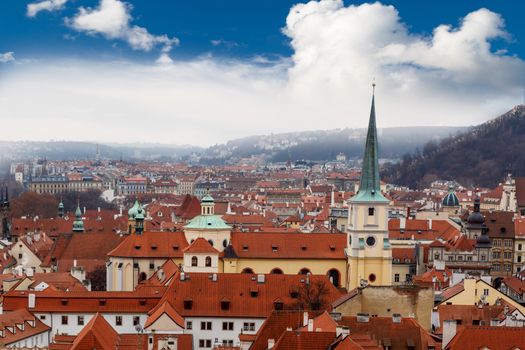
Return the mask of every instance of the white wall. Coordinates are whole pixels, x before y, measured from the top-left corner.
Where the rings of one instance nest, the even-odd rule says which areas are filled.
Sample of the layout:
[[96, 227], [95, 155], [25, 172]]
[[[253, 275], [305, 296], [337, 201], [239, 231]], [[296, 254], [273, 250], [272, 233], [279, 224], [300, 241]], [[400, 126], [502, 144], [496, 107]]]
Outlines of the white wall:
[[[263, 318], [224, 318], [202, 317], [189, 317], [185, 319], [186, 323], [189, 321], [193, 322], [192, 330], [185, 330], [184, 333], [193, 335], [194, 349], [199, 349], [199, 339], [212, 339], [212, 349], [214, 345], [222, 344], [222, 340], [233, 340], [233, 345], [240, 345], [239, 336], [241, 331], [245, 334], [255, 334], [263, 323], [265, 319]], [[255, 322], [255, 331], [252, 332], [242, 331], [244, 322]], [[222, 331], [222, 322], [234, 322], [234, 326], [233, 331]], [[212, 328], [210, 331], [206, 330], [201, 330], [200, 327], [201, 322], [212, 322]]]
[[[35, 313], [35, 316], [41, 320], [42, 322], [51, 327], [51, 334], [60, 334], [77, 335], [90, 320], [95, 315], [92, 313]], [[119, 333], [131, 333], [133, 334], [137, 332], [133, 323], [133, 316], [140, 316], [140, 323], [143, 327], [148, 317], [148, 314], [110, 313], [102, 314], [108, 323]], [[62, 325], [62, 315], [68, 315], [68, 325]], [[122, 316], [122, 326], [116, 326], [116, 316]], [[78, 325], [78, 316], [84, 316], [84, 325]], [[44, 315], [45, 319], [40, 318]]]

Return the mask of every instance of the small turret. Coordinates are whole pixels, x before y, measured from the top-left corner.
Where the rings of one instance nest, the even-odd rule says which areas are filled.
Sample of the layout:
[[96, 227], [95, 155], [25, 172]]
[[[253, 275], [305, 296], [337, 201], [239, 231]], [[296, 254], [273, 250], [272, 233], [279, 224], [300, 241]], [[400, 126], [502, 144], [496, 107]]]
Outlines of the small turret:
[[73, 223], [73, 227], [72, 231], [75, 232], [84, 232], [84, 226], [82, 218], [82, 212], [80, 208], [79, 204], [77, 204], [77, 208], [75, 212], [75, 220]]
[[63, 205], [62, 198], [58, 206], [58, 215], [60, 218], [64, 217], [65, 212], [64, 207], [64, 203]]

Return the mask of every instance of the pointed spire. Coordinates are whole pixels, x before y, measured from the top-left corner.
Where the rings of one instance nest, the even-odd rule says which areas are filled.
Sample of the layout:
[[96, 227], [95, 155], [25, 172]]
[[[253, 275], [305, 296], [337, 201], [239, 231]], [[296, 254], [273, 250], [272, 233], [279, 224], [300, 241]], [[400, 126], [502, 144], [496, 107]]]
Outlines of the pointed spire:
[[75, 219], [73, 223], [73, 232], [83, 232], [84, 230], [84, 224], [82, 218], [82, 212], [79, 205], [79, 201], [77, 201], [77, 207], [75, 213]]
[[372, 85], [373, 90], [371, 108], [368, 128], [363, 159], [361, 175], [359, 193], [351, 200], [360, 201], [389, 201], [381, 194], [380, 185], [378, 154], [378, 144], [376, 124], [375, 105], [375, 81]]

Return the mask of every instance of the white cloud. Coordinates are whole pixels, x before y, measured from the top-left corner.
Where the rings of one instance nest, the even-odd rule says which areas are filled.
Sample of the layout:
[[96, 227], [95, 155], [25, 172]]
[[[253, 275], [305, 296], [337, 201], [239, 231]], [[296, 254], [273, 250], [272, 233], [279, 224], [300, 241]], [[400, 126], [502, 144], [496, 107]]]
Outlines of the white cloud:
[[131, 25], [132, 18], [131, 14], [132, 6], [125, 2], [118, 0], [101, 0], [97, 8], [90, 8], [80, 7], [78, 13], [72, 18], [66, 19], [66, 23], [72, 28], [80, 32], [85, 32], [92, 35], [100, 34], [109, 39], [118, 39], [126, 41], [133, 49], [137, 50], [150, 51], [157, 45], [161, 45], [164, 53], [169, 52], [173, 46], [178, 44], [178, 38], [170, 38], [166, 35], [154, 35], [149, 33], [147, 29], [136, 25]]
[[6, 63], [11, 61], [15, 61], [14, 52], [7, 52], [5, 53], [0, 53], [0, 63]]
[[27, 11], [26, 13], [28, 17], [35, 17], [39, 12], [44, 11], [53, 11], [57, 10], [62, 9], [68, 0], [44, 0], [37, 2], [31, 3], [27, 5]]
[[[0, 83], [0, 113], [8, 130], [3, 134], [15, 139], [74, 139], [127, 142], [131, 137], [135, 140], [187, 144], [208, 145], [242, 136], [275, 132], [367, 126], [372, 78], [377, 78], [376, 103], [379, 127], [419, 125], [471, 125], [493, 118], [521, 101], [525, 69], [524, 60], [503, 52], [492, 52], [489, 40], [507, 37], [503, 20], [499, 15], [484, 9], [469, 13], [457, 26], [439, 25], [429, 37], [410, 32], [409, 25], [403, 23], [395, 8], [377, 3], [345, 7], [341, 1], [322, 1], [293, 6], [283, 30], [290, 39], [294, 54], [289, 58], [273, 61], [258, 57], [248, 61], [220, 59], [210, 56], [184, 61], [162, 56], [157, 63], [149, 65], [126, 62], [64, 61], [13, 66]], [[122, 28], [130, 28], [129, 9], [112, 15], [113, 22], [95, 18], [83, 24], [84, 28], [106, 28], [93, 32], [121, 39]]]

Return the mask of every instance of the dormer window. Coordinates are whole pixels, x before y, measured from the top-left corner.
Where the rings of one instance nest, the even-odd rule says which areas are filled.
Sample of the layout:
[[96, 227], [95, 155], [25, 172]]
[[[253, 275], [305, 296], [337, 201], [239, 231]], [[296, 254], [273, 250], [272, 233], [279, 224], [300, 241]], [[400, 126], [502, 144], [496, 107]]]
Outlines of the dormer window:
[[194, 267], [198, 266], [198, 258], [195, 256], [194, 255], [191, 259], [191, 266]]
[[157, 250], [157, 245], [152, 245], [151, 248], [153, 250]]
[[189, 310], [193, 309], [192, 308], [193, 303], [192, 299], [185, 299], [184, 302], [184, 309]]
[[222, 299], [224, 300], [221, 300], [221, 310], [226, 311], [224, 310], [229, 310], [230, 308], [230, 301], [226, 299]]
[[106, 304], [106, 299], [100, 299], [99, 301], [99, 305], [101, 306], [105, 306]]
[[278, 300], [274, 302], [274, 309], [277, 310], [283, 310], [283, 306], [284, 306], [282, 301]]
[[278, 246], [274, 245], [272, 245], [272, 252], [277, 252], [278, 250]]
[[179, 246], [177, 245], [175, 245], [171, 248], [173, 248], [173, 250], [179, 250]]
[[243, 251], [248, 251], [248, 245], [243, 245]]

